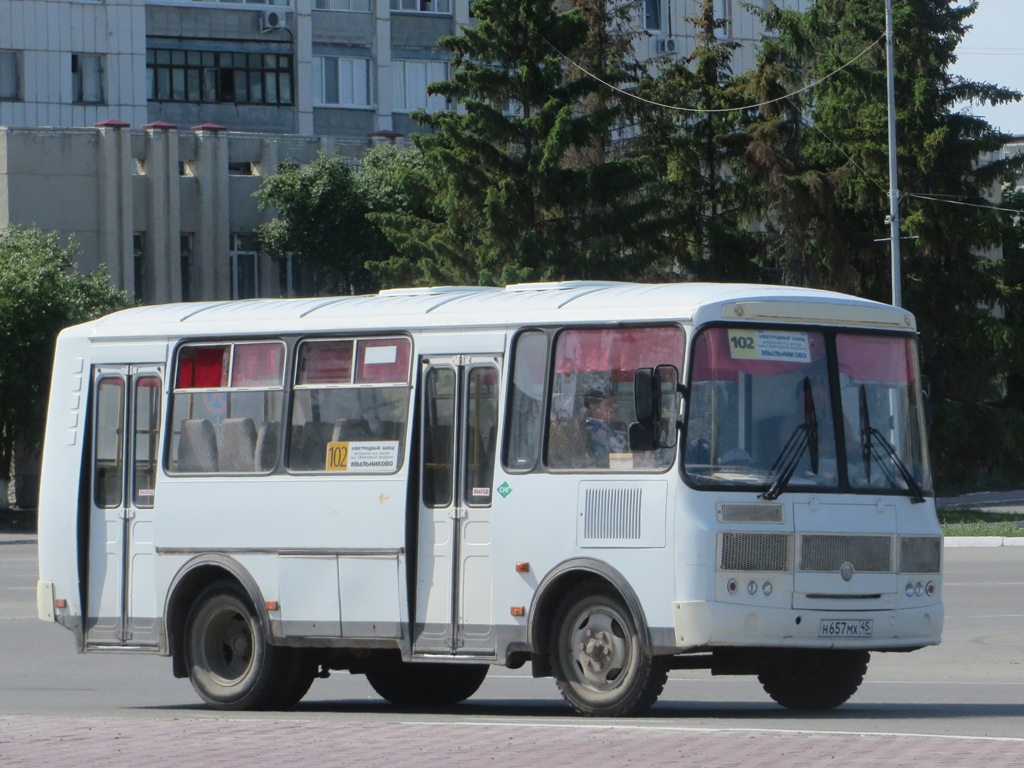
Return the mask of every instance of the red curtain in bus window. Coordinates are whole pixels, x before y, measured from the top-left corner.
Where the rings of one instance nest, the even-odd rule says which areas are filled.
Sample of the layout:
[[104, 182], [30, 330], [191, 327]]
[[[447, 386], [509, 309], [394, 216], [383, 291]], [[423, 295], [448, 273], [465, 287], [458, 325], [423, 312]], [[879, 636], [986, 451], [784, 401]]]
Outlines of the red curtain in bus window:
[[253, 387], [280, 386], [282, 382], [283, 358], [283, 347], [278, 343], [259, 343], [255, 344], [235, 344], [232, 371], [232, 387]]
[[[824, 359], [825, 355], [824, 337], [819, 333], [791, 330], [744, 328], [739, 329], [714, 328], [703, 331], [694, 344], [692, 376], [692, 381], [736, 381], [739, 374], [771, 376], [800, 372]], [[766, 354], [760, 334], [770, 334], [773, 339], [771, 349], [782, 349], [788, 342], [782, 337], [788, 337], [790, 346], [800, 347], [806, 344], [805, 351], [810, 358], [797, 362], [766, 359], [758, 355]], [[756, 352], [759, 345], [763, 348], [761, 353]]]
[[407, 383], [409, 374], [410, 344], [409, 339], [401, 338], [361, 340], [358, 343], [358, 355], [355, 382], [360, 383]]
[[648, 368], [663, 364], [681, 365], [684, 339], [681, 329], [673, 327], [649, 327], [641, 328], [581, 330], [563, 332], [558, 339], [555, 364], [557, 373], [584, 372], [610, 372], [614, 381], [632, 381], [636, 368]]
[[908, 339], [894, 337], [842, 334], [837, 337], [837, 347], [839, 370], [856, 381], [872, 381], [893, 384], [906, 384], [915, 378], [914, 344]]
[[229, 347], [225, 346], [184, 347], [179, 355], [177, 388], [214, 388], [227, 386], [228, 357]]
[[333, 384], [351, 384], [352, 376], [353, 343], [350, 339], [345, 341], [305, 342], [300, 349], [300, 364], [297, 384], [302, 385]]

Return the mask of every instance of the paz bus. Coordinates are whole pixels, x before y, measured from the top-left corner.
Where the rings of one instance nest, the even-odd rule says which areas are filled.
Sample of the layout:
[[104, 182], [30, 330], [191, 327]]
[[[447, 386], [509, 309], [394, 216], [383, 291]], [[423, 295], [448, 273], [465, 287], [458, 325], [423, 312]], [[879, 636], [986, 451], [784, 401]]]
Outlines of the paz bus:
[[901, 309], [831, 292], [755, 285], [566, 282], [489, 288], [444, 286], [380, 292], [372, 296], [189, 303], [131, 308], [63, 331], [57, 342], [44, 449], [39, 520], [38, 616], [72, 631], [79, 651], [163, 654], [209, 706], [219, 709], [289, 708], [334, 669], [363, 675], [382, 698], [407, 707], [449, 706], [472, 696], [494, 664], [551, 677], [578, 714], [623, 717], [652, 706], [674, 668], [757, 676], [767, 695], [785, 707], [820, 711], [844, 704], [863, 681], [871, 652], [905, 652], [939, 643], [943, 622], [941, 533], [934, 507], [913, 315]]

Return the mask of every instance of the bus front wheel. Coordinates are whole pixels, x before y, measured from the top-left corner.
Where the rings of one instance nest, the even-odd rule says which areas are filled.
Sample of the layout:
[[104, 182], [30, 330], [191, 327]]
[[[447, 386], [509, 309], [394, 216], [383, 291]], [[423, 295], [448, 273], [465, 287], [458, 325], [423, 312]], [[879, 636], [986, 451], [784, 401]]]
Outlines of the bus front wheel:
[[570, 589], [557, 608], [549, 642], [549, 658], [553, 674], [564, 698], [577, 713], [589, 716], [624, 716], [643, 712], [655, 702], [667, 681], [668, 665], [665, 660], [646, 652], [630, 612], [618, 594], [603, 582], [585, 581]]
[[760, 672], [758, 679], [766, 693], [779, 704], [790, 709], [808, 711], [822, 711], [832, 709], [844, 703], [857, 691], [865, 676], [870, 656], [867, 651], [823, 650], [799, 650], [780, 655], [775, 661]]
[[185, 659], [191, 684], [202, 699], [213, 708], [225, 710], [259, 709], [274, 705], [282, 668], [287, 666], [285, 657], [291, 649], [275, 647], [268, 643], [247, 594], [234, 582], [221, 581], [211, 584], [202, 591], [189, 612], [185, 628]]

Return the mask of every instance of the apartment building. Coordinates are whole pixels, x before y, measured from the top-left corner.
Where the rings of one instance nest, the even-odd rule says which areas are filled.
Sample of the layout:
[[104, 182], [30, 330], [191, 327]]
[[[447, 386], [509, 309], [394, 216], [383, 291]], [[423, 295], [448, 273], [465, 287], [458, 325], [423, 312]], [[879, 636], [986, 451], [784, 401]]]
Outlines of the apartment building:
[[[417, 109], [447, 109], [443, 99], [427, 95], [428, 83], [448, 78], [448, 60], [435, 41], [472, 22], [471, 0], [0, 0], [0, 225], [34, 225], [76, 236], [83, 248], [82, 268], [107, 263], [117, 284], [145, 302], [287, 294], [305, 290], [304, 280], [258, 253], [251, 232], [263, 219], [250, 192], [282, 161], [308, 162], [321, 147], [356, 160], [374, 141], [394, 140], [418, 130], [410, 115]], [[702, 0], [636, 0], [636, 49], [638, 57], [687, 56], [694, 48], [692, 19]], [[734, 59], [736, 72], [752, 66], [762, 28], [744, 0], [714, 0], [724, 36], [741, 44]], [[776, 0], [800, 10], [812, 0]]]

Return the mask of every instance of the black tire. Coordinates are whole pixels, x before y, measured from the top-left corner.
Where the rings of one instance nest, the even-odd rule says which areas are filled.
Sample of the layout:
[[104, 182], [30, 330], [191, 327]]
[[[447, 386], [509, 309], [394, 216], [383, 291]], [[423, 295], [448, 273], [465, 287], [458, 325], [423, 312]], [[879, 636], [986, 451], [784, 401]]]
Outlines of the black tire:
[[280, 709], [288, 709], [294, 707], [306, 694], [317, 676], [319, 665], [315, 657], [308, 650], [295, 648], [276, 648], [278, 658], [275, 673], [276, 677], [273, 690], [266, 703], [267, 708]]
[[765, 668], [757, 677], [768, 695], [779, 704], [790, 709], [805, 711], [826, 711], [842, 705], [857, 691], [865, 676], [870, 656], [867, 651], [821, 650], [794, 651], [780, 655], [776, 662]]
[[588, 581], [574, 586], [563, 598], [557, 610], [549, 639], [549, 659], [553, 675], [563, 696], [576, 712], [588, 716], [626, 716], [644, 712], [657, 700], [667, 680], [668, 664], [666, 659], [652, 656], [645, 650], [631, 613], [619, 595], [604, 582]]
[[394, 657], [373, 662], [366, 670], [366, 677], [371, 686], [383, 698], [399, 707], [445, 707], [455, 705], [473, 695], [484, 681], [489, 668], [487, 664], [470, 664], [406, 663]]
[[222, 710], [260, 709], [274, 704], [274, 698], [289, 649], [275, 647], [268, 643], [249, 597], [236, 582], [222, 581], [211, 584], [202, 591], [192, 607], [186, 621], [184, 645], [185, 660], [192, 685], [201, 698], [211, 707]]

